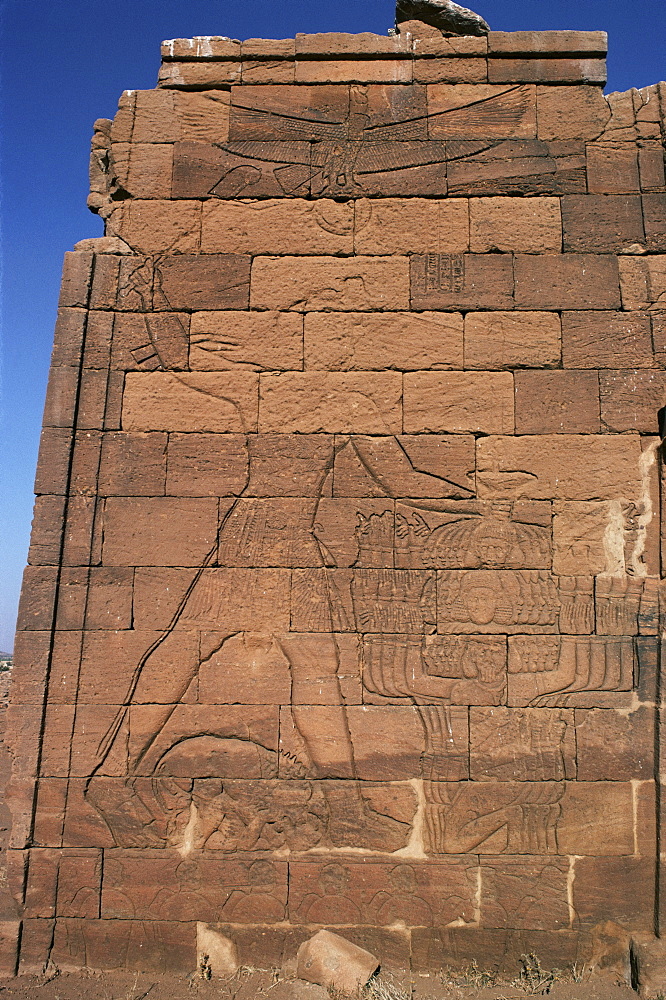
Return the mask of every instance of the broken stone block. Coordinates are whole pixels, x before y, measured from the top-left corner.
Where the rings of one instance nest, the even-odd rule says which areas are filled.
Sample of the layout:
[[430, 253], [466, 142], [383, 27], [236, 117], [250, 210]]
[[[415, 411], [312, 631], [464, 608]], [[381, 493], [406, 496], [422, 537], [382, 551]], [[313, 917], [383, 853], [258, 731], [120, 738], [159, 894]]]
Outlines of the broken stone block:
[[630, 945], [631, 963], [635, 978], [639, 996], [645, 1000], [659, 1000], [666, 990], [666, 943], [663, 939], [659, 939], [647, 932], [632, 935]]
[[297, 970], [299, 978], [327, 987], [334, 987], [349, 993], [354, 993], [366, 984], [379, 967], [379, 963], [375, 956], [340, 936], [326, 930], [322, 930], [300, 946], [297, 955]]

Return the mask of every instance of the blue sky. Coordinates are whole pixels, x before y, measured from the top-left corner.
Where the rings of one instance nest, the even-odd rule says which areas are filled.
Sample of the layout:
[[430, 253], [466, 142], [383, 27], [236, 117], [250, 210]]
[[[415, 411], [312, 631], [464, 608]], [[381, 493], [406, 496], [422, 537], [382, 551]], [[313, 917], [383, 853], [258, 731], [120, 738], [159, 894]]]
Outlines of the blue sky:
[[[225, 0], [66, 0], [0, 0], [0, 107], [3, 123], [0, 145], [0, 243], [2, 254], [0, 405], [0, 650], [11, 650], [21, 574], [26, 559], [32, 508], [32, 489], [63, 255], [77, 240], [102, 234], [101, 221], [86, 210], [88, 153], [94, 119], [113, 116], [122, 90], [152, 88], [157, 80], [161, 39], [199, 35], [284, 38], [299, 32], [337, 31], [386, 33], [393, 22], [393, 0], [329, 0], [328, 4], [302, 0]], [[666, 5], [655, 0], [582, 0], [526, 0], [479, 0], [471, 6], [497, 30], [605, 29], [610, 35], [609, 91], [645, 86], [666, 78]]]

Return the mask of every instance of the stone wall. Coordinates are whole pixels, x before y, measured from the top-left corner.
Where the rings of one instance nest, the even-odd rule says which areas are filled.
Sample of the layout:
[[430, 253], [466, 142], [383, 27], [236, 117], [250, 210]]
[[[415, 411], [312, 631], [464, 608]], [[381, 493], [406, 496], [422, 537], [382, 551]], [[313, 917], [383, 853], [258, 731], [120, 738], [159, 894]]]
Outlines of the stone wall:
[[202, 39], [167, 42], [157, 90], [124, 93], [116, 120], [95, 123], [89, 204], [106, 219], [107, 237], [81, 243], [66, 259], [38, 473], [34, 529], [20, 612], [11, 718], [13, 833], [7, 863], [22, 919], [7, 919], [7, 970], [89, 966], [191, 971], [209, 931], [233, 940], [245, 965], [278, 964], [320, 925], [374, 950], [386, 965], [424, 969], [473, 960], [497, 967], [530, 950], [551, 966], [601, 955], [609, 940], [625, 953], [631, 932], [659, 932], [658, 870], [660, 495], [656, 410], [666, 401], [666, 201], [664, 179], [664, 85], [603, 97], [605, 34], [569, 32], [493, 33], [487, 38], [445, 38], [423, 25], [396, 36], [304, 35], [285, 41]]

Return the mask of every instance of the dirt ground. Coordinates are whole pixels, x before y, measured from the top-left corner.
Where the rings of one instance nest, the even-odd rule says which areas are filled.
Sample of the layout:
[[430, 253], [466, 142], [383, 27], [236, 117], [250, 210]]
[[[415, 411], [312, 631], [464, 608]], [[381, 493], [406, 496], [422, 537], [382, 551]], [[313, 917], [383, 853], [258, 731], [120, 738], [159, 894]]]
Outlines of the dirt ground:
[[[232, 980], [214, 978], [207, 982], [196, 976], [165, 976], [156, 974], [115, 972], [86, 972], [0, 979], [0, 1000], [256, 1000], [348, 1000], [349, 995], [304, 983], [300, 980], [280, 979], [277, 973], [242, 970]], [[485, 975], [474, 971], [470, 974], [415, 976], [410, 984], [409, 977], [381, 975], [360, 993], [359, 1000], [525, 1000], [529, 997], [547, 996], [554, 1000], [630, 1000], [637, 995], [625, 984], [612, 977], [590, 977], [581, 982], [572, 982], [570, 977], [552, 979], [548, 974], [541, 980], [483, 985]]]

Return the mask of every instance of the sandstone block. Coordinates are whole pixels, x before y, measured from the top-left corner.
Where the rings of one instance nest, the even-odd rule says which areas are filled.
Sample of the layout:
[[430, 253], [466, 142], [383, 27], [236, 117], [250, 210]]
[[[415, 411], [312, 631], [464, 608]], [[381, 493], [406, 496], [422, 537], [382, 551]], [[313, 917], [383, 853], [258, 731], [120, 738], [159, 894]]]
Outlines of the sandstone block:
[[[635, 711], [627, 715], [608, 709], [575, 709], [578, 770], [578, 778], [582, 781], [615, 780], [619, 781], [650, 780], [653, 773], [654, 735], [654, 721], [650, 707], [642, 706]], [[610, 744], [614, 749], [612, 756], [607, 753]]]
[[419, 21], [408, 21], [400, 23], [399, 28], [400, 33], [408, 33], [412, 35], [412, 48], [417, 57], [425, 56], [432, 57], [436, 56], [459, 57], [473, 56], [482, 57], [487, 55], [488, 44], [486, 36], [444, 36], [438, 29]]
[[251, 370], [278, 370], [301, 369], [303, 365], [303, 319], [300, 315], [281, 312], [257, 312], [228, 311], [224, 312], [195, 312], [192, 317], [190, 333], [190, 368], [194, 371]]
[[609, 255], [578, 254], [569, 253], [560, 255], [517, 255], [515, 259], [515, 302], [518, 309], [617, 309], [620, 303], [619, 292], [618, 259]]
[[34, 504], [28, 563], [32, 565], [56, 565], [59, 561], [62, 538], [62, 529], [65, 506], [65, 500], [63, 496], [37, 496]]
[[407, 433], [436, 432], [485, 431], [486, 433], [502, 429], [499, 433], [512, 433], [514, 422], [513, 379], [510, 373], [488, 373], [458, 372], [454, 374], [421, 372], [405, 375], [404, 392], [404, 428]]
[[586, 371], [542, 371], [538, 372], [515, 372], [516, 434], [543, 434], [562, 433], [573, 434], [596, 433], [600, 430], [599, 411], [599, 379], [596, 372]]
[[616, 537], [612, 534], [614, 511], [610, 501], [555, 501], [553, 509], [553, 569], [555, 573], [565, 576], [609, 574], [625, 573], [625, 553], [621, 538], [618, 546]]
[[[96, 310], [146, 311], [152, 308], [153, 263], [149, 258], [132, 255], [124, 257], [109, 255], [97, 255], [94, 277], [91, 292], [91, 307]], [[103, 337], [105, 331], [103, 327], [96, 332], [98, 337]], [[108, 351], [109, 344], [105, 345]]]
[[538, 137], [543, 140], [556, 139], [584, 139], [590, 141], [598, 138], [610, 120], [611, 112], [601, 90], [595, 87], [579, 86], [538, 86], [536, 99], [538, 122]]
[[509, 312], [494, 311], [490, 312], [467, 313], [465, 317], [464, 352], [465, 368], [490, 369], [524, 367], [550, 367], [558, 364], [560, 357], [560, 319], [557, 313], [539, 312]]
[[88, 304], [93, 265], [93, 254], [89, 252], [66, 252], [64, 259], [59, 301], [58, 304], [59, 308], [68, 307], [79, 307], [86, 308]]
[[136, 143], [129, 146], [127, 167], [120, 178], [122, 185], [131, 196], [137, 199], [170, 199], [173, 167], [173, 145], [165, 143]]
[[346, 83], [369, 84], [410, 84], [412, 80], [412, 60], [408, 58], [398, 59], [307, 59], [299, 58], [297, 53], [295, 79], [296, 84], [331, 84]]
[[354, 437], [348, 447], [335, 454], [333, 494], [339, 497], [384, 497], [388, 495], [417, 498], [468, 497], [474, 494], [474, 438], [467, 434], [443, 435], [418, 435], [392, 437]]
[[[237, 143], [219, 144], [212, 142], [178, 142], [174, 147], [173, 197], [178, 198], [209, 198], [213, 196], [222, 199], [249, 197], [258, 198], [307, 197], [311, 189], [311, 155], [310, 144], [302, 140], [291, 140], [271, 149], [272, 160], [258, 159], [251, 154], [258, 150]], [[267, 149], [261, 148], [262, 157], [266, 157]]]
[[369, 374], [334, 372], [324, 374], [311, 372], [295, 373], [276, 375], [262, 375], [260, 387], [260, 428], [262, 432], [299, 433], [342, 433], [383, 434], [400, 433], [402, 429], [402, 378], [400, 374], [387, 372]]
[[51, 628], [53, 624], [56, 578], [56, 567], [27, 566], [24, 571], [18, 613], [17, 630], [37, 631]]
[[664, 166], [664, 158], [662, 149], [658, 143], [650, 143], [644, 142], [638, 153], [638, 159], [641, 189], [643, 192], [662, 191], [666, 183]]
[[[302, 140], [309, 142], [318, 137], [319, 133], [314, 124], [324, 122], [330, 125], [339, 125], [345, 120], [349, 110], [349, 87], [344, 85], [294, 86], [277, 85], [245, 86], [235, 89], [232, 99], [229, 129], [229, 139], [234, 140]], [[410, 88], [393, 88], [401, 91]], [[424, 101], [422, 112], [426, 113]]]
[[589, 143], [586, 148], [588, 187], [590, 195], [609, 194], [615, 195], [638, 193], [641, 189], [638, 168], [638, 152], [632, 145], [628, 148], [617, 147], [601, 143]]
[[175, 61], [162, 64], [158, 75], [158, 87], [188, 90], [228, 89], [230, 84], [239, 84], [241, 80], [241, 61], [223, 61], [206, 62], [184, 61]]
[[229, 978], [237, 973], [240, 967], [237, 947], [233, 941], [216, 930], [214, 926], [203, 922], [197, 922], [197, 946], [198, 964], [207, 966], [215, 977]]
[[241, 41], [223, 36], [196, 36], [192, 38], [184, 38], [168, 40], [162, 43], [161, 52], [163, 61], [178, 60], [190, 60], [194, 61], [205, 60], [235, 60], [239, 58], [241, 53]]
[[645, 228], [646, 244], [649, 251], [653, 253], [666, 251], [666, 195], [659, 193], [644, 194], [642, 198], [643, 216]]
[[43, 704], [44, 686], [47, 674], [50, 652], [50, 634], [46, 632], [32, 632], [19, 632], [16, 636], [14, 650], [14, 664], [11, 684], [12, 695], [21, 705]]
[[583, 196], [569, 195], [562, 198], [562, 210], [565, 251], [586, 252], [615, 252], [622, 253], [639, 251], [646, 244], [640, 195], [590, 195]]
[[51, 359], [51, 366], [61, 366], [78, 365], [80, 360], [85, 328], [88, 320], [88, 314], [84, 309], [66, 308], [59, 308], [57, 316], [54, 335], [54, 344]]
[[632, 372], [610, 372], [600, 374], [601, 419], [605, 428], [616, 431], [636, 430], [646, 433], [655, 433], [657, 429], [656, 413], [666, 403], [666, 373], [639, 370]]
[[585, 144], [581, 141], [545, 142], [534, 139], [508, 140], [478, 149], [473, 144], [451, 149], [447, 164], [447, 176], [450, 194], [469, 196], [498, 195], [557, 195], [586, 191], [585, 162]]
[[469, 250], [469, 218], [467, 204], [464, 200], [442, 201], [414, 198], [404, 199], [392, 198], [383, 200], [362, 199], [356, 203], [356, 224], [354, 240], [355, 252], [361, 254], [376, 254], [444, 252], [463, 252]]
[[488, 58], [488, 80], [493, 84], [513, 82], [542, 84], [546, 82], [572, 84], [605, 84], [607, 77], [605, 59], [585, 58], [548, 58], [544, 59], [503, 57], [499, 59]]
[[294, 862], [290, 868], [290, 917], [295, 922], [308, 924], [349, 925], [363, 923], [387, 926], [399, 921], [408, 926], [432, 926], [467, 918], [474, 908], [473, 898], [476, 880], [476, 866], [467, 859], [453, 858], [424, 863], [368, 860], [365, 864], [346, 859], [321, 862]]
[[237, 254], [208, 254], [202, 256], [183, 253], [177, 256], [167, 256], [161, 259], [156, 269], [155, 309], [215, 310], [220, 309], [243, 309], [248, 308], [250, 272], [250, 257]]
[[481, 439], [477, 442], [478, 480], [480, 495], [487, 497], [530, 497], [536, 499], [589, 500], [618, 499], [642, 495], [639, 461], [641, 453], [639, 439], [636, 435], [609, 436], [579, 435], [529, 435], [511, 439], [495, 436]]
[[133, 96], [135, 105], [129, 111], [131, 130], [122, 136], [117, 130], [119, 120], [117, 116], [112, 133], [113, 142], [130, 140], [134, 143], [159, 143], [185, 141], [225, 141], [228, 136], [230, 93], [224, 90], [199, 93], [177, 93], [160, 90], [136, 91]]
[[167, 435], [162, 433], [145, 433], [111, 432], [103, 436], [98, 488], [100, 496], [157, 496], [164, 495], [165, 489]]
[[655, 311], [663, 308], [663, 298], [666, 294], [666, 255], [656, 255], [644, 257], [622, 257], [618, 260], [622, 298], [622, 308], [626, 310], [642, 310]]
[[[630, 638], [609, 638], [605, 636], [570, 635], [559, 638], [518, 636], [509, 640], [509, 677], [508, 704], [514, 706], [603, 708], [624, 710], [632, 706], [633, 677], [636, 665], [633, 644]], [[578, 632], [591, 631], [591, 603], [581, 584], [585, 577], [563, 582], [570, 588], [568, 594], [561, 588], [563, 603], [560, 613], [561, 630]]]
[[[75, 971], [84, 967], [105, 970], [111, 968], [156, 973], [179, 973], [196, 967], [196, 924], [189, 921], [153, 921], [148, 924], [141, 920], [78, 919], [63, 918], [56, 921], [55, 934], [49, 926], [47, 946], [44, 955], [48, 955], [48, 942], [52, 941], [51, 959], [62, 971]], [[31, 923], [48, 923], [45, 921], [31, 921]]]
[[251, 305], [253, 309], [276, 309], [302, 311], [349, 311], [404, 310], [409, 308], [408, 273], [408, 262], [406, 257], [385, 258], [361, 257], [352, 258], [314, 257], [310, 258], [284, 257], [279, 258], [261, 257], [255, 259], [252, 266]]
[[474, 253], [486, 253], [492, 251], [531, 253], [559, 253], [562, 248], [562, 222], [558, 198], [510, 198], [470, 198], [470, 250]]
[[202, 372], [178, 374], [174, 373], [128, 373], [123, 401], [123, 429], [131, 431], [192, 431], [245, 432], [257, 430], [258, 376], [251, 372]]
[[[536, 138], [536, 88], [532, 86], [509, 87], [498, 84], [461, 84], [452, 85], [446, 84], [428, 84], [429, 137], [436, 139], [483, 139]], [[478, 102], [482, 102], [480, 111]]]
[[338, 203], [329, 199], [321, 199], [313, 202], [300, 199], [281, 199], [252, 202], [210, 201], [204, 205], [202, 223], [202, 252], [231, 252], [249, 254], [326, 254], [351, 253], [354, 239], [354, 203]]
[[[245, 705], [338, 705], [341, 689], [347, 705], [362, 703], [359, 673], [359, 644], [357, 636], [342, 634], [293, 634], [266, 636], [249, 632], [228, 636], [220, 632], [202, 633], [202, 650], [205, 655], [199, 674], [199, 700], [202, 704], [223, 705], [238, 703]], [[289, 770], [289, 762], [285, 759], [282, 763]]]
[[[475, 569], [471, 570], [439, 570], [437, 582], [437, 631], [443, 634], [480, 634], [551, 633], [557, 631], [559, 604], [555, 583], [549, 573], [537, 570], [519, 570]], [[588, 604], [591, 619], [591, 600]]]
[[0, 921], [0, 972], [3, 976], [12, 977], [16, 974], [16, 969], [18, 958], [18, 946], [19, 932], [21, 925], [19, 920]]
[[662, 940], [655, 938], [651, 930], [633, 934], [631, 938], [631, 954], [632, 966], [635, 970], [638, 988], [640, 996], [652, 1000], [659, 997], [666, 985], [666, 949]]
[[488, 308], [513, 309], [513, 258], [509, 255], [441, 254], [411, 255], [410, 262], [411, 301], [413, 310], [434, 309], [448, 310]]
[[293, 59], [296, 49], [295, 39], [270, 39], [254, 38], [241, 41], [241, 52], [243, 59], [255, 59], [259, 60], [272, 59]]
[[189, 433], [171, 433], [169, 437], [166, 491], [168, 496], [236, 496], [244, 491], [248, 478], [248, 446], [245, 436], [237, 434]]
[[572, 779], [577, 777], [576, 734], [573, 710], [553, 709], [520, 709], [497, 706], [490, 708], [470, 708], [470, 778], [483, 781], [540, 780], [544, 781]]
[[463, 358], [462, 342], [463, 322], [461, 314], [432, 312], [414, 313], [336, 313], [314, 312], [306, 314], [304, 348], [306, 369], [348, 370], [366, 370], [390, 368], [407, 370], [462, 368]]
[[[343, 714], [338, 706], [302, 706], [280, 709], [280, 752], [287, 777], [295, 759], [301, 763], [303, 776], [381, 781], [409, 780], [415, 775], [441, 780], [461, 780], [469, 777], [469, 731], [466, 707], [452, 707], [446, 721], [442, 712], [433, 707], [429, 712], [434, 729], [443, 724], [447, 731], [446, 740], [425, 736], [422, 718], [413, 706], [350, 706]], [[300, 748], [315, 732], [317, 736], [318, 759], [311, 764]], [[386, 726], [392, 733], [390, 749], [386, 745]], [[349, 728], [347, 739], [340, 740], [345, 728]]]
[[[121, 631], [89, 631], [85, 633], [81, 658], [79, 686], [76, 696], [78, 707], [86, 706], [86, 716], [79, 721], [77, 751], [85, 775], [89, 777], [97, 766], [122, 776], [130, 765], [126, 742], [129, 737], [130, 715], [123, 706], [131, 685], [135, 689], [132, 698], [133, 706], [169, 704], [181, 699], [196, 669], [198, 650], [197, 633], [180, 629], [165, 637], [154, 629], [146, 631], [140, 629]], [[103, 753], [104, 738], [114, 722], [120, 722], [122, 735], [104, 758]], [[99, 665], [106, 662], [115, 664], [114, 671], [100, 672]], [[164, 713], [157, 721], [157, 729], [170, 710], [161, 708], [154, 711]], [[81, 845], [80, 839], [73, 843]]]
[[334, 987], [351, 993], [364, 986], [379, 966], [378, 960], [370, 953], [335, 934], [323, 929], [299, 947], [297, 957], [297, 971], [299, 977], [326, 987]]
[[[217, 504], [214, 499], [140, 498], [111, 498], [106, 501], [103, 555], [105, 563], [110, 566], [134, 565], [161, 566], [178, 566], [199, 565], [214, 544], [217, 532]], [[183, 525], [187, 525], [187, 530], [183, 532]]]
[[[609, 912], [623, 926], [628, 926], [638, 931], [651, 931], [653, 924], [653, 877], [650, 872], [650, 862], [643, 858], [578, 858], [575, 863], [574, 904], [577, 914], [583, 925], [596, 925], [607, 919]], [[640, 892], [635, 890], [640, 885]]]
[[89, 629], [130, 629], [132, 622], [133, 575], [132, 569], [101, 567], [91, 567], [90, 572], [90, 582], [85, 615], [85, 627]]
[[547, 31], [513, 31], [509, 32], [491, 31], [488, 36], [488, 53], [515, 54], [528, 56], [542, 53], [550, 55], [560, 53], [566, 54], [579, 53], [588, 53], [596, 55], [604, 55], [608, 48], [608, 37], [605, 31], [549, 30]]
[[[494, 844], [505, 856], [515, 854], [542, 855], [572, 854], [615, 857], [633, 854], [633, 813], [631, 784], [617, 782], [465, 782], [433, 784], [430, 801], [426, 806], [426, 851], [435, 854], [466, 853], [471, 851], [484, 855], [495, 855]], [[527, 830], [522, 823], [523, 810], [534, 816], [534, 824]], [[447, 823], [437, 824], [445, 814]], [[538, 809], [531, 805], [538, 796]]]
[[120, 236], [135, 252], [149, 254], [174, 252], [184, 254], [195, 252], [199, 249], [201, 222], [201, 206], [198, 202], [146, 200], [127, 202], [114, 211], [108, 222], [110, 235]]
[[640, 312], [581, 311], [577, 312], [563, 312], [562, 317], [562, 352], [564, 366], [568, 368], [652, 368], [661, 366], [654, 355], [649, 314]]
[[567, 928], [569, 924], [569, 908], [567, 890], [568, 860], [540, 857], [508, 858], [502, 855], [494, 857], [484, 857], [480, 870], [481, 892], [481, 919], [486, 927], [552, 931]]
[[295, 64], [293, 60], [282, 60], [268, 61], [264, 59], [254, 60], [244, 58], [241, 63], [241, 80], [243, 85], [264, 84], [293, 84], [295, 80]]
[[447, 83], [454, 84], [484, 84], [488, 82], [488, 71], [486, 59], [473, 57], [467, 58], [457, 57], [440, 57], [415, 60], [413, 68], [413, 77], [415, 82], [427, 84]]
[[390, 36], [376, 34], [369, 32], [357, 33], [328, 32], [330, 33], [297, 34], [295, 41], [295, 55], [330, 56], [387, 55], [411, 55], [411, 40], [402, 34]]

